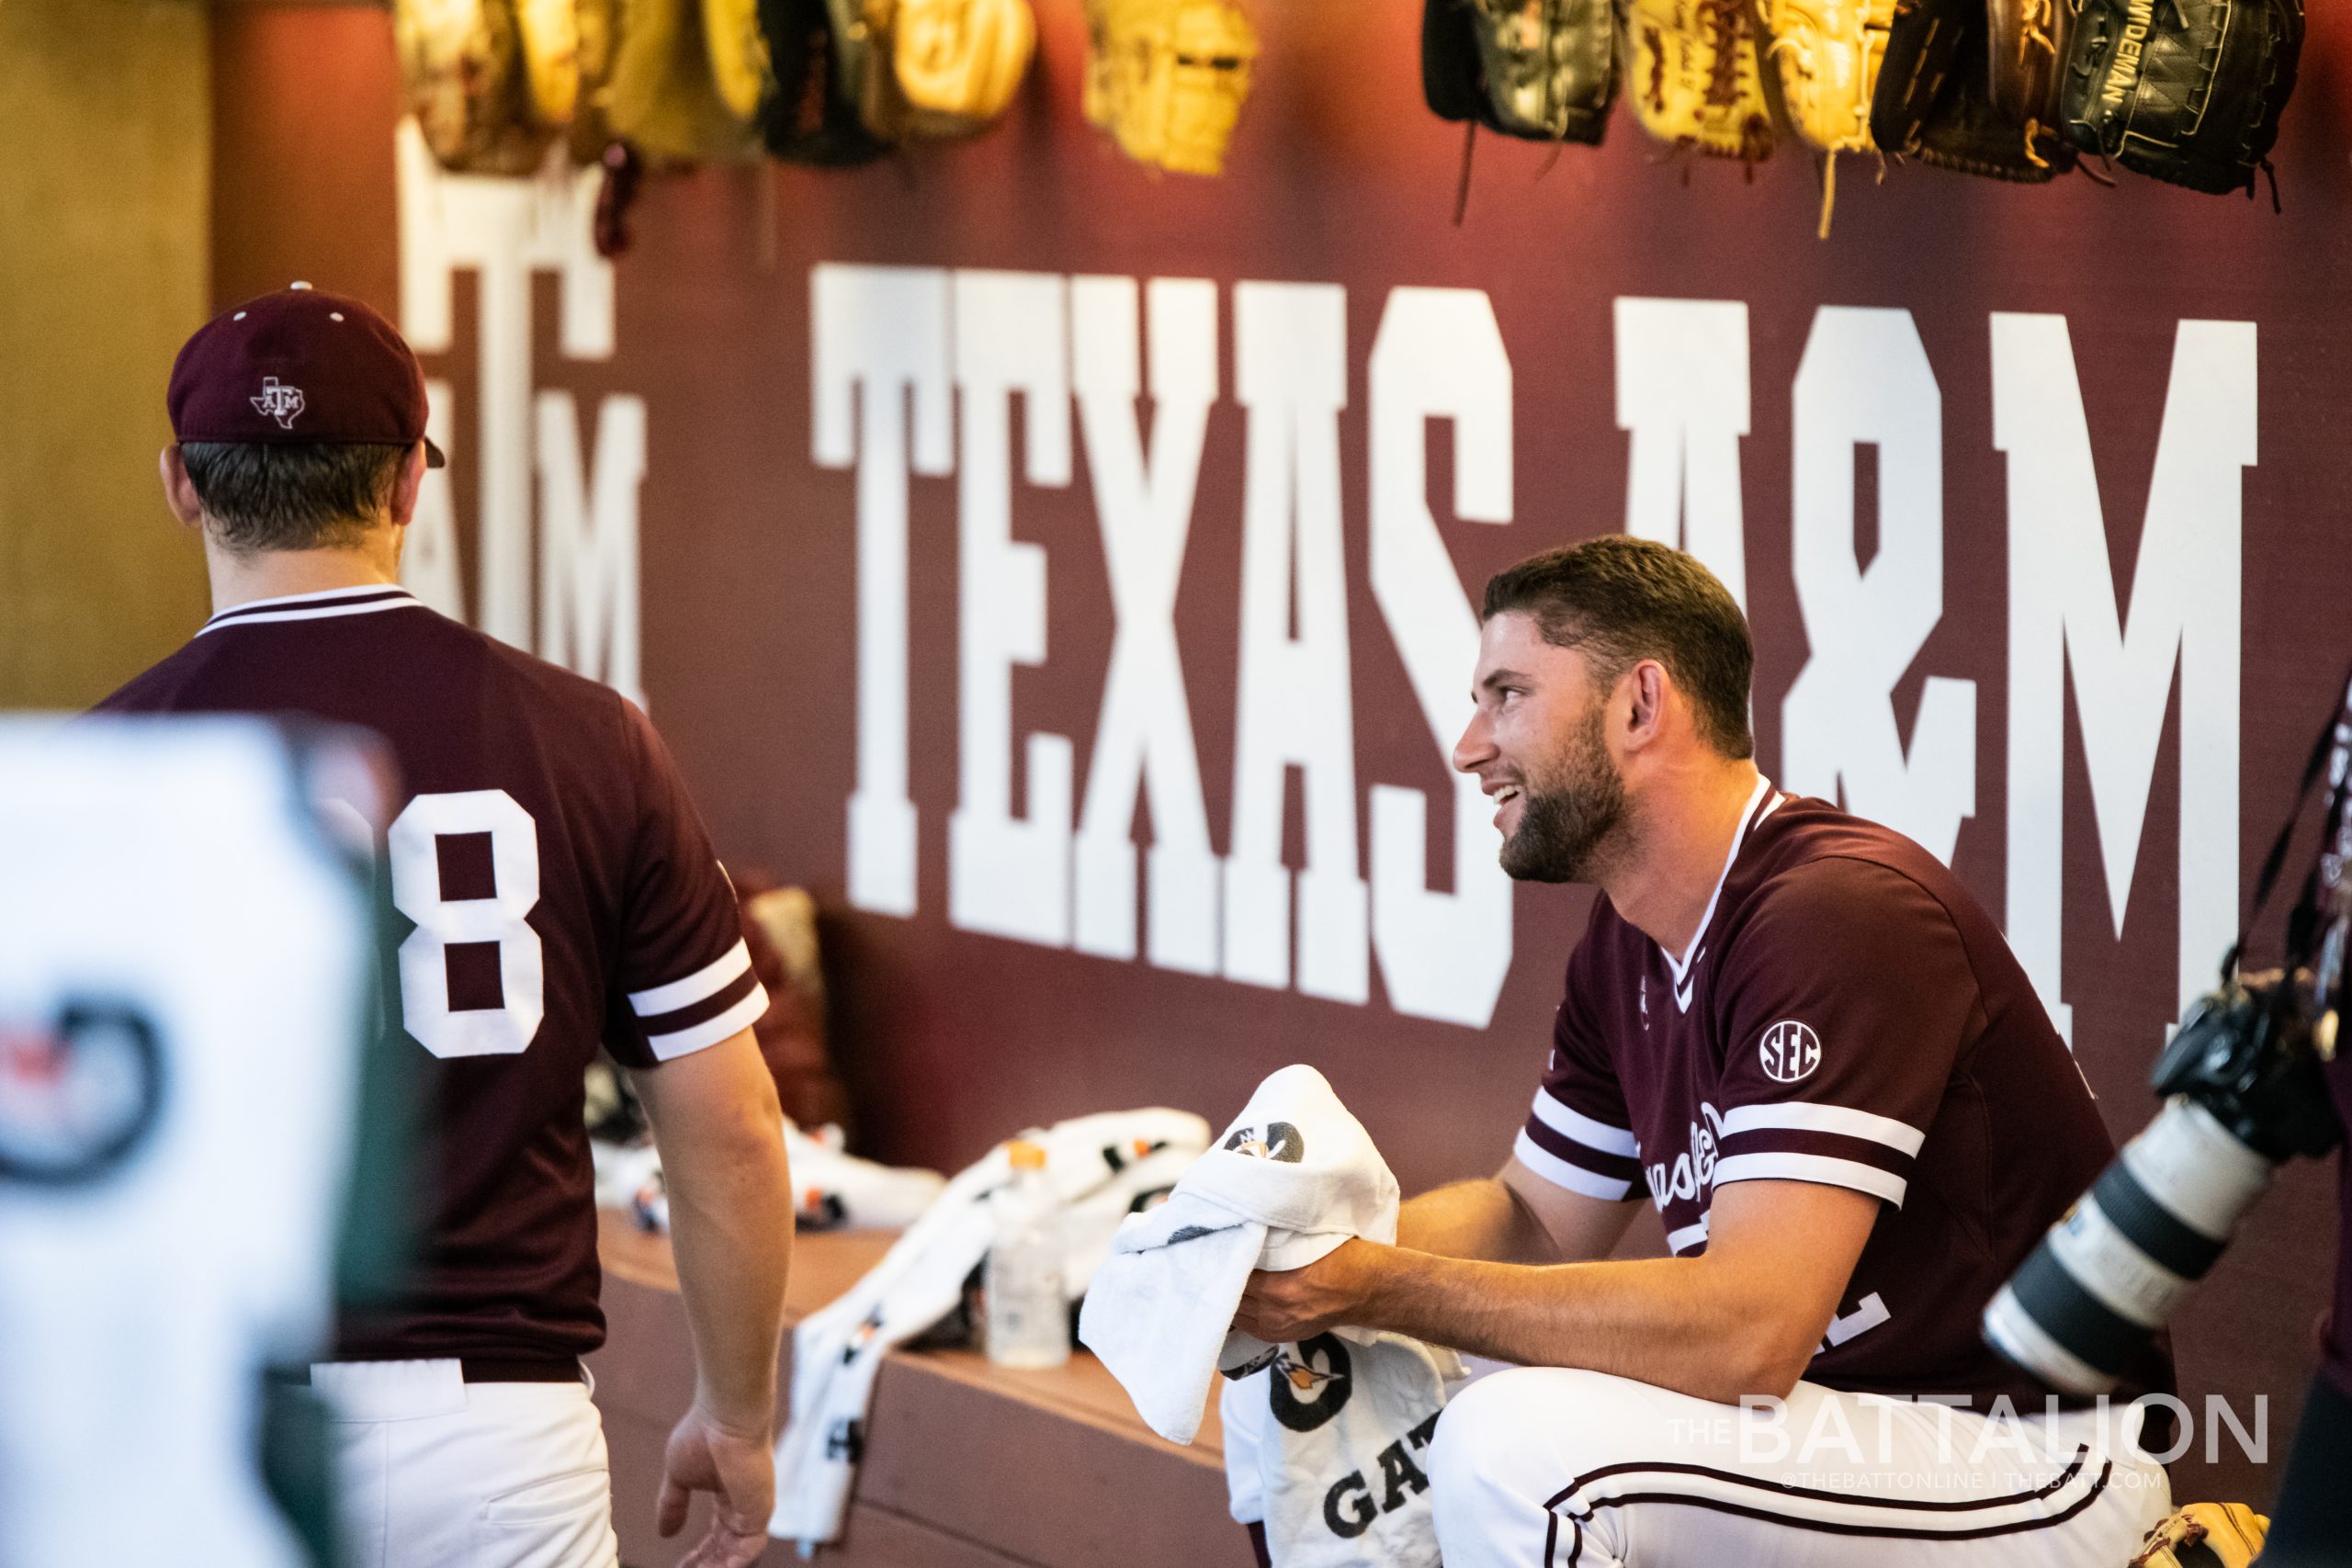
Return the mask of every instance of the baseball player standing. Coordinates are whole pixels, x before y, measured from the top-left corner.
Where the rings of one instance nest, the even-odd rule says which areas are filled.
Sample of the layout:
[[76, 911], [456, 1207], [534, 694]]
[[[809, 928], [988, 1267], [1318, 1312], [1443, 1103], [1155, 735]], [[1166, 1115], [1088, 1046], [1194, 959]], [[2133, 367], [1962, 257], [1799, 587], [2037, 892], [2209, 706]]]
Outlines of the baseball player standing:
[[[2139, 1442], [2140, 1408], [2061, 1410], [1982, 1343], [1982, 1307], [2112, 1155], [2087, 1088], [1993, 920], [1935, 858], [1892, 830], [1773, 788], [1752, 762], [1747, 626], [1727, 592], [1690, 557], [1619, 536], [1530, 558], [1487, 584], [1473, 717], [1453, 755], [1497, 802], [1502, 865], [1519, 879], [1593, 882], [1601, 895], [1568, 967], [1548, 1066], [1512, 1157], [1497, 1177], [1441, 1189], [1406, 1206], [1395, 1248], [1356, 1240], [1303, 1270], [1254, 1276], [1238, 1322], [1264, 1340], [1290, 1342], [1341, 1323], [1396, 1331], [1521, 1365], [1473, 1384], [1445, 1411], [1427, 1460], [1447, 1568], [1919, 1563], [2109, 1568], [2168, 1509], [2167, 1480]], [[1672, 1258], [1605, 1262], [1645, 1191], [1660, 1212]], [[2171, 1388], [2166, 1351], [2128, 1378], [2124, 1396]]]
[[386, 739], [403, 776], [379, 869], [396, 920], [381, 1049], [414, 1055], [427, 1113], [421, 1274], [409, 1299], [341, 1325], [336, 1359], [309, 1369], [334, 1416], [344, 1531], [356, 1562], [375, 1568], [606, 1568], [616, 1560], [605, 1442], [580, 1360], [605, 1335], [582, 1080], [601, 1043], [633, 1073], [665, 1157], [677, 1261], [698, 1365], [697, 1398], [671, 1437], [658, 1513], [664, 1534], [681, 1528], [690, 1491], [715, 1493], [716, 1516], [687, 1563], [744, 1565], [763, 1549], [773, 1486], [770, 1436], [792, 1215], [777, 1099], [749, 1027], [767, 1005], [741, 937], [732, 893], [669, 755], [641, 712], [616, 694], [442, 618], [396, 585], [401, 544], [433, 448], [420, 367], [390, 325], [366, 305], [295, 285], [212, 321], [182, 349], [169, 388], [175, 444], [160, 459], [171, 510], [203, 537], [215, 613], [190, 643], [100, 705], [116, 713], [248, 712], [303, 716], [367, 728]]

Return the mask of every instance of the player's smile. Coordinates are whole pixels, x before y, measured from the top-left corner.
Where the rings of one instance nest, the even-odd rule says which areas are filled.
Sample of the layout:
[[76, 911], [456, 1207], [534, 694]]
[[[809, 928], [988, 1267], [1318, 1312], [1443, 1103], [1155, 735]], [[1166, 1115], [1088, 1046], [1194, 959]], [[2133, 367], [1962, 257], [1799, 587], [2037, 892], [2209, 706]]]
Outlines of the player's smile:
[[[1523, 801], [1524, 795], [1520, 786], [1514, 784], [1505, 784], [1490, 787], [1487, 792], [1496, 807], [1493, 821], [1498, 830], [1508, 836], [1516, 819], [1511, 808]], [[1506, 817], [1511, 817], [1513, 821], [1507, 823]]]

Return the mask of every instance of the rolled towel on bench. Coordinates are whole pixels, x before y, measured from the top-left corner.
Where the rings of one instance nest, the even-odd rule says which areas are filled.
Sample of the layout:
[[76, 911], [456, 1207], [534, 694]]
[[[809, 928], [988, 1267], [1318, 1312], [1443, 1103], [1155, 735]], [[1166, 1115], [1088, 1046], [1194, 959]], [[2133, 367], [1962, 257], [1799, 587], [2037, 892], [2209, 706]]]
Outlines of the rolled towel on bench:
[[[888, 1349], [932, 1328], [959, 1305], [966, 1280], [985, 1257], [994, 1235], [989, 1194], [1010, 1175], [1006, 1147], [1001, 1145], [954, 1178], [877, 1264], [842, 1297], [800, 1322], [794, 1331], [790, 1418], [776, 1445], [777, 1487], [770, 1536], [799, 1541], [804, 1555], [840, 1537], [865, 1439], [865, 1422], [876, 1374]], [[1189, 1112], [1155, 1108], [1069, 1119], [1028, 1136], [1046, 1149], [1047, 1178], [1063, 1204], [1071, 1254], [1066, 1285], [1081, 1291], [1104, 1232], [1134, 1205], [1166, 1187], [1181, 1166], [1206, 1144], [1207, 1123]]]

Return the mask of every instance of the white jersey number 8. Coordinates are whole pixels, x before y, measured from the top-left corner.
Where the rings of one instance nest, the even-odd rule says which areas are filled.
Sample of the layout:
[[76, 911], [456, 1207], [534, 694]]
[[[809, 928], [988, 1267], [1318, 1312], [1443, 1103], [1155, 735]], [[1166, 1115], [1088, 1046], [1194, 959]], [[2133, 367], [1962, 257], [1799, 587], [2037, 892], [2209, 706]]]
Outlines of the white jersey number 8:
[[[445, 1058], [523, 1053], [532, 1043], [545, 1014], [544, 953], [540, 935], [525, 919], [539, 900], [540, 873], [536, 823], [503, 789], [416, 795], [391, 824], [388, 837], [392, 903], [418, 927], [398, 949], [400, 985], [404, 1026], [434, 1056]], [[451, 943], [496, 943], [503, 998], [499, 1008], [454, 1010], [450, 1005], [447, 956]], [[442, 893], [437, 840], [445, 836], [489, 835], [495, 889], [490, 897], [448, 900]]]

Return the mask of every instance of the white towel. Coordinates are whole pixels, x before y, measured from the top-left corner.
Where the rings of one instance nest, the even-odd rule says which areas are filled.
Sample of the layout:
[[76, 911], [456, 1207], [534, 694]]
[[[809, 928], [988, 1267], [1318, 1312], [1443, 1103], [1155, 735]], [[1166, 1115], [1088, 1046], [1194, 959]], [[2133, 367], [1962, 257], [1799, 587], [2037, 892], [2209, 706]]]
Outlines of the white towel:
[[1403, 1336], [1351, 1327], [1277, 1348], [1228, 1330], [1251, 1269], [1288, 1270], [1318, 1260], [1351, 1236], [1394, 1243], [1399, 1189], [1368, 1134], [1314, 1068], [1294, 1065], [1269, 1077], [1214, 1147], [1187, 1170], [1164, 1205], [1126, 1222], [1086, 1299], [1080, 1337], [1116, 1375], [1148, 1424], [1170, 1440], [1188, 1444], [1196, 1434], [1214, 1372], [1225, 1370], [1226, 1461], [1237, 1520], [1264, 1523], [1276, 1568], [1434, 1568], [1438, 1562], [1424, 1457], [1451, 1382], [1464, 1376], [1458, 1356]]
[[[839, 1536], [864, 1442], [864, 1423], [876, 1377], [888, 1349], [929, 1329], [956, 1308], [967, 1279], [984, 1258], [994, 1234], [988, 1195], [1010, 1176], [1009, 1156], [1001, 1145], [956, 1177], [877, 1264], [842, 1297], [802, 1321], [795, 1329], [790, 1419], [776, 1447], [777, 1501], [769, 1524], [770, 1536], [799, 1541], [803, 1556]], [[1027, 1136], [1046, 1148], [1047, 1178], [1065, 1205], [1066, 1286], [1074, 1298], [1084, 1291], [1115, 1229], [1134, 1206], [1166, 1190], [1207, 1144], [1207, 1123], [1191, 1113], [1158, 1109], [1075, 1118]]]
[[[786, 1117], [780, 1125], [792, 1179], [797, 1231], [802, 1235], [839, 1228], [902, 1228], [911, 1224], [935, 1201], [945, 1187], [945, 1178], [926, 1168], [888, 1167], [846, 1154], [842, 1129], [830, 1123], [808, 1134]], [[615, 1145], [591, 1137], [598, 1205], [628, 1209], [644, 1229], [666, 1235], [670, 1227], [670, 1205], [660, 1155], [653, 1144]]]
[[[616, 1143], [592, 1136], [589, 1141], [593, 1167], [594, 1201], [599, 1207], [630, 1209], [641, 1190], [662, 1175], [661, 1155], [650, 1139], [637, 1143]], [[666, 1213], [662, 1227], [666, 1231]]]
[[[1269, 1076], [1214, 1147], [1187, 1170], [1165, 1205], [1126, 1222], [1087, 1297], [1079, 1337], [1117, 1377], [1148, 1426], [1170, 1441], [1189, 1443], [1198, 1430], [1213, 1375], [1266, 1364], [1277, 1348], [1228, 1329], [1251, 1269], [1288, 1270], [1317, 1260], [1351, 1237], [1394, 1242], [1398, 1207], [1398, 1185], [1363, 1128], [1314, 1068], [1297, 1064]], [[1341, 1334], [1364, 1344], [1377, 1337], [1350, 1328]]]
[[1230, 1506], [1237, 1522], [1264, 1524], [1271, 1561], [1279, 1568], [1439, 1568], [1428, 1477], [1428, 1448], [1460, 1363], [1452, 1354], [1402, 1336], [1382, 1333], [1360, 1342], [1328, 1334], [1283, 1349], [1272, 1365], [1223, 1386], [1220, 1406]]

